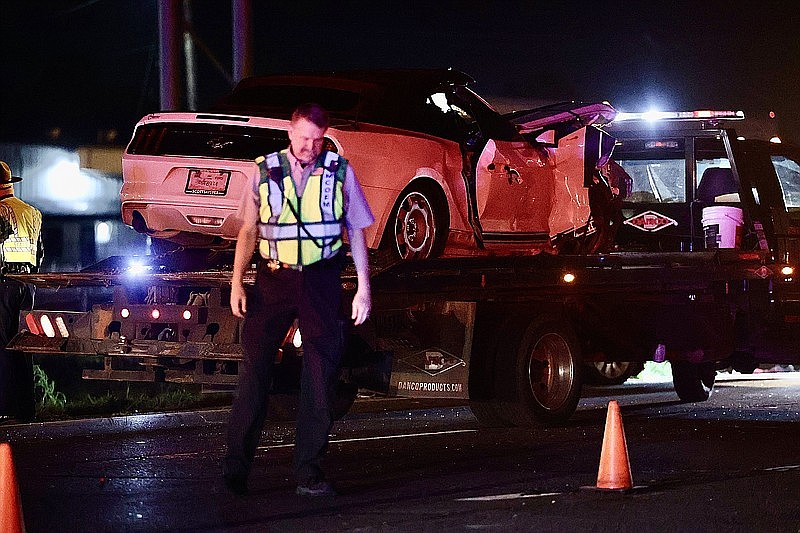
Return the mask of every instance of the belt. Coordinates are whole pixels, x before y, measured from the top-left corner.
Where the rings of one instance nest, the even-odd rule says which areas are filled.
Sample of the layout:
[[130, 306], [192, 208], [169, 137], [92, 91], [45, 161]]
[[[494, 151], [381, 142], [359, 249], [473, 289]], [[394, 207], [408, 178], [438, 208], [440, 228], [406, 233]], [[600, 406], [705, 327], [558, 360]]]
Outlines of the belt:
[[344, 256], [343, 252], [338, 252], [331, 257], [308, 265], [288, 264], [275, 259], [263, 259], [264, 264], [271, 272], [275, 272], [279, 270], [291, 270], [301, 272], [305, 270], [317, 270], [335, 267], [341, 268], [342, 263]]
[[297, 271], [301, 271], [304, 269], [304, 265], [289, 264], [281, 262], [274, 259], [270, 259], [266, 261], [266, 265], [269, 270], [274, 272], [281, 269], [287, 269]]
[[32, 269], [30, 264], [25, 263], [5, 263], [0, 268], [0, 272], [7, 274], [26, 274], [31, 273]]

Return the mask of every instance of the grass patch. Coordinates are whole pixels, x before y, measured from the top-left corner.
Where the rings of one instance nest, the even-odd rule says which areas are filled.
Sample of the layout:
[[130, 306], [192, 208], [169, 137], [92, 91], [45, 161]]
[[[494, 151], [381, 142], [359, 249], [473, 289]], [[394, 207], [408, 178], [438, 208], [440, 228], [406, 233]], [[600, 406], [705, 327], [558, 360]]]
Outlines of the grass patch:
[[34, 365], [34, 384], [37, 402], [36, 409], [36, 420], [47, 421], [80, 418], [102, 417], [187, 410], [230, 406], [232, 394], [224, 392], [204, 393], [199, 385], [189, 384], [125, 382], [92, 382], [84, 380], [74, 383], [72, 379], [64, 379], [63, 392], [40, 365]]

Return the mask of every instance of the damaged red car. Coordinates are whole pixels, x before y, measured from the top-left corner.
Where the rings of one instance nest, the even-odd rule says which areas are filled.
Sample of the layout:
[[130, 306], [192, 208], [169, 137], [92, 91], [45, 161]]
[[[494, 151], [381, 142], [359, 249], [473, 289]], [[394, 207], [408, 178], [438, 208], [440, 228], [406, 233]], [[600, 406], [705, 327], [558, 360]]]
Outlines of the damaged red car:
[[609, 104], [563, 104], [502, 115], [471, 89], [472, 78], [455, 70], [398, 70], [280, 75], [247, 78], [208, 112], [169, 112], [146, 115], [138, 124], [123, 156], [122, 218], [126, 224], [152, 237], [188, 246], [225, 247], [237, 237], [238, 225], [234, 215], [250, 177], [256, 172], [255, 158], [288, 146], [287, 127], [291, 111], [300, 103], [315, 101], [329, 110], [331, 121], [325, 148], [339, 153], [353, 164], [377, 221], [366, 232], [369, 248], [382, 249], [400, 259], [423, 259], [436, 256], [529, 254], [547, 250], [593, 251], [611, 240], [615, 218], [607, 215], [619, 194], [619, 181], [609, 169], [614, 140], [601, 129], [616, 116]]

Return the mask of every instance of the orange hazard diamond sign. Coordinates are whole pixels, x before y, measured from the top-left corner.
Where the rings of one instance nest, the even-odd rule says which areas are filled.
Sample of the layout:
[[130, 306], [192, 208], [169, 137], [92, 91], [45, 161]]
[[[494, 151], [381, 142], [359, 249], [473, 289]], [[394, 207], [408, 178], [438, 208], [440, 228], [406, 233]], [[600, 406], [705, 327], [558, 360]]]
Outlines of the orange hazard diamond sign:
[[676, 221], [664, 215], [651, 210], [648, 210], [624, 221], [624, 223], [646, 232], [655, 232], [663, 229], [669, 226], [678, 225]]

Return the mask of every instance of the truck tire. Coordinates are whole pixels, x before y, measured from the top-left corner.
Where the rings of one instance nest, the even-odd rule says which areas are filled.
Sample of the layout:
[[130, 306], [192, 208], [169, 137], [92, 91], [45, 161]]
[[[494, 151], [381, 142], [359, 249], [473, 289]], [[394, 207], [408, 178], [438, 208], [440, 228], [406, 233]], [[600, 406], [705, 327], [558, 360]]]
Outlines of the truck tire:
[[507, 406], [503, 416], [514, 425], [527, 426], [539, 423], [550, 424], [562, 423], [569, 419], [575, 411], [581, 392], [581, 359], [577, 337], [569, 325], [561, 321], [549, 321], [541, 322], [537, 320], [531, 323], [523, 334], [517, 350], [516, 365], [516, 401]]
[[712, 392], [715, 381], [716, 370], [716, 366], [714, 362], [693, 363], [688, 361], [671, 361], [674, 388], [680, 399], [684, 402], [699, 402], [708, 400]]

